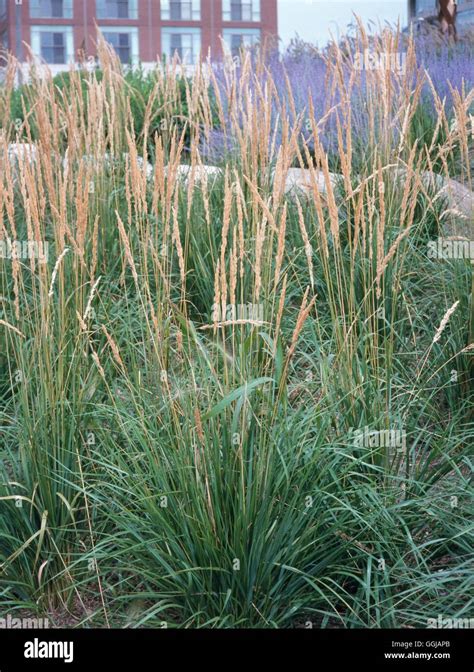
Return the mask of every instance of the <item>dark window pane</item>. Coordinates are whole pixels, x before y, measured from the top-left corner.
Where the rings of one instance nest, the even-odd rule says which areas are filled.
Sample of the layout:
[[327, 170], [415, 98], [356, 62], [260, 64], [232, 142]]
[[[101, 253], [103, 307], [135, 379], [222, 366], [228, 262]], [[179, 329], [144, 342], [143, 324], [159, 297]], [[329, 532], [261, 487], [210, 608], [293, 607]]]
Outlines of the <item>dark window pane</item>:
[[106, 33], [105, 36], [107, 42], [112, 46], [113, 46], [122, 63], [129, 63], [131, 59], [131, 38], [130, 34], [126, 33]]
[[40, 37], [41, 49], [41, 56], [47, 63], [54, 64], [64, 64], [66, 61], [66, 55], [64, 35], [63, 33], [51, 32], [42, 32]]
[[59, 18], [63, 17], [63, 0], [51, 0], [51, 16], [54, 18]]
[[68, 16], [72, 16], [72, 1], [65, 2], [65, 0], [30, 0], [30, 14], [32, 17], [45, 18], [65, 18]]
[[122, 19], [131, 18], [129, 8], [129, 0], [97, 0], [97, 13], [99, 18], [117, 18]]
[[240, 0], [232, 0], [231, 5], [231, 21], [253, 21], [252, 12], [252, 3], [247, 1], [247, 2]]
[[238, 34], [232, 34], [231, 37], [231, 50], [232, 56], [236, 56], [239, 55], [243, 40], [242, 36]]
[[170, 19], [175, 21], [184, 20], [192, 20], [192, 3], [186, 0], [171, 0], [170, 5]]
[[170, 4], [170, 19], [173, 20], [180, 20], [182, 19], [181, 2], [173, 2], [173, 0]]
[[171, 55], [174, 56], [176, 52], [181, 59], [183, 55], [181, 35], [179, 34], [171, 34], [171, 38], [170, 42], [171, 48]]
[[130, 63], [131, 59], [131, 53], [130, 48], [126, 47], [120, 47], [117, 51], [120, 61], [125, 64]]
[[117, 18], [128, 18], [128, 0], [124, 1], [119, 1], [117, 4]]
[[231, 5], [231, 20], [234, 21], [241, 21], [242, 19], [242, 6], [241, 2], [232, 2]]

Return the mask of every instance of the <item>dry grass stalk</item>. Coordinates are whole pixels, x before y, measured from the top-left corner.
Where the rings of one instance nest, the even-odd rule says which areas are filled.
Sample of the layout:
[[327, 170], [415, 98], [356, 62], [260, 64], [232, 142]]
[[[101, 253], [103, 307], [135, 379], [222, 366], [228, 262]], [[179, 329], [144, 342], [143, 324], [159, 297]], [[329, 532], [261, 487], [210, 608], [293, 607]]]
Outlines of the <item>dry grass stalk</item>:
[[112, 337], [109, 333], [105, 325], [101, 325], [101, 328], [106, 337], [114, 358], [117, 363], [124, 372], [125, 368], [122, 358], [121, 358], [119, 349], [116, 343]]
[[440, 340], [443, 333], [448, 324], [451, 317], [456, 310], [460, 302], [459, 299], [449, 308], [443, 317], [439, 326], [432, 341], [432, 345], [436, 343]]
[[25, 338], [25, 336], [19, 329], [2, 319], [0, 319], [0, 325], [1, 325], [12, 331], [23, 338]]
[[295, 351], [299, 336], [308, 316], [317, 298], [313, 297], [307, 305], [307, 301], [310, 288], [308, 287], [305, 292], [295, 326], [287, 355], [287, 364], [291, 359]]
[[62, 260], [69, 250], [69, 248], [64, 248], [64, 249], [59, 256], [56, 261], [53, 271], [51, 279], [50, 288], [48, 294], [49, 299], [53, 296], [56, 277]]
[[136, 284], [137, 288], [139, 287], [138, 276], [130, 245], [130, 241], [129, 240], [123, 223], [118, 212], [116, 211], [116, 215], [117, 223], [121, 239], [124, 246], [125, 251], [125, 255], [127, 262], [131, 269], [134, 280]]
[[311, 288], [314, 292], [314, 274], [312, 257], [313, 253], [312, 249], [306, 229], [304, 221], [304, 217], [301, 205], [298, 197], [296, 200], [299, 218], [299, 225], [303, 240], [305, 253], [310, 277]]
[[287, 216], [287, 205], [285, 202], [280, 220], [280, 225], [278, 230], [277, 247], [277, 252], [275, 262], [275, 267], [273, 287], [273, 291], [275, 292], [280, 280], [281, 269], [285, 252], [285, 240]]

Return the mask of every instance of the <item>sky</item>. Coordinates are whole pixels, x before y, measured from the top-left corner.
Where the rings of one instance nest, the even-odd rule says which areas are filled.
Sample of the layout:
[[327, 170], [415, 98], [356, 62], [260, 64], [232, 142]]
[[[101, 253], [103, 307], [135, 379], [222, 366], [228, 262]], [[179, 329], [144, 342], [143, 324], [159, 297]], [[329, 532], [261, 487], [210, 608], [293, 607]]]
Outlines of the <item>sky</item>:
[[387, 22], [395, 25], [399, 18], [401, 22], [405, 26], [407, 4], [407, 0], [278, 0], [279, 21], [279, 33], [285, 46], [297, 32], [301, 38], [319, 46], [325, 46], [332, 34], [335, 38], [346, 32], [346, 28], [353, 20], [353, 12], [361, 17], [365, 23], [372, 21], [383, 26]]

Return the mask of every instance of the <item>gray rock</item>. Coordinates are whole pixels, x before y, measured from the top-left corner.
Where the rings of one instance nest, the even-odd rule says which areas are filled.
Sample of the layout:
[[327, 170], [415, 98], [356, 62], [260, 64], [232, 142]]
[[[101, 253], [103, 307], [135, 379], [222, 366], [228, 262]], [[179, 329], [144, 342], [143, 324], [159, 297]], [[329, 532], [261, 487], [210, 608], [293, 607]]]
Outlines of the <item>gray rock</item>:
[[[222, 168], [210, 165], [202, 165], [194, 165], [194, 179], [196, 184], [202, 181], [207, 177], [207, 179], [215, 180], [216, 179], [223, 174]], [[191, 175], [191, 165], [185, 164], [180, 164], [177, 168], [177, 177], [183, 181], [185, 185], [187, 185]], [[166, 177], [169, 173], [169, 166], [166, 166], [164, 170]]]
[[[285, 193], [290, 194], [305, 194], [310, 196], [313, 190], [311, 173], [310, 169], [290, 168], [287, 173], [285, 185]], [[323, 171], [315, 171], [316, 184], [321, 195], [326, 197], [327, 193], [327, 186]], [[329, 172], [329, 176], [332, 187], [334, 188], [342, 176]]]
[[432, 191], [436, 191], [435, 200], [443, 199], [446, 205], [446, 209], [442, 216], [444, 235], [464, 237], [474, 241], [474, 193], [469, 189], [457, 181], [431, 172], [423, 172], [421, 176], [424, 186]]

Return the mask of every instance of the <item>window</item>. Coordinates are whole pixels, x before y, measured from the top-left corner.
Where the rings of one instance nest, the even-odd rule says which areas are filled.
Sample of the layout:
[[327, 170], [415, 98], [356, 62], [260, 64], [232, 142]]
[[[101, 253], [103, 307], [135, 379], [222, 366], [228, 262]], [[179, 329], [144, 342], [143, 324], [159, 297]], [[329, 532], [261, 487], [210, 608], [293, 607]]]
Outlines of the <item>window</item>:
[[44, 61], [49, 64], [66, 64], [72, 61], [74, 57], [73, 36], [73, 30], [71, 26], [31, 26], [31, 45], [33, 53]]
[[64, 33], [50, 31], [44, 32], [40, 35], [41, 53], [42, 58], [49, 64], [64, 64], [66, 61], [66, 49]]
[[167, 20], [178, 21], [183, 20], [187, 21], [196, 20], [200, 20], [200, 0], [161, 0], [161, 16], [162, 20]]
[[30, 16], [33, 18], [73, 18], [73, 0], [30, 0]]
[[223, 21], [230, 21], [257, 22], [261, 21], [260, 6], [260, 0], [223, 0]]
[[122, 63], [127, 64], [136, 64], [139, 60], [138, 37], [138, 29], [135, 28], [126, 27], [112, 30], [102, 28], [102, 32], [105, 40], [113, 47]]
[[138, 4], [137, 0], [96, 0], [97, 18], [102, 19], [138, 19]]
[[162, 50], [166, 57], [171, 59], [177, 54], [182, 61], [187, 64], [195, 64], [200, 54], [201, 44], [201, 30], [196, 28], [162, 28]]
[[231, 1], [231, 21], [247, 21], [251, 20], [252, 12], [251, 2], [237, 2]]
[[170, 5], [170, 20], [190, 20], [192, 16], [192, 2], [187, 2], [175, 1], [171, 0]]
[[241, 48], [246, 48], [254, 46], [259, 43], [261, 34], [260, 35], [260, 30], [250, 29], [242, 29], [232, 28], [230, 29], [224, 29], [222, 34], [225, 50], [233, 56], [239, 55]]
[[130, 63], [131, 59], [131, 44], [130, 35], [126, 33], [108, 33], [105, 37], [108, 43], [112, 45], [117, 53], [122, 63]]

